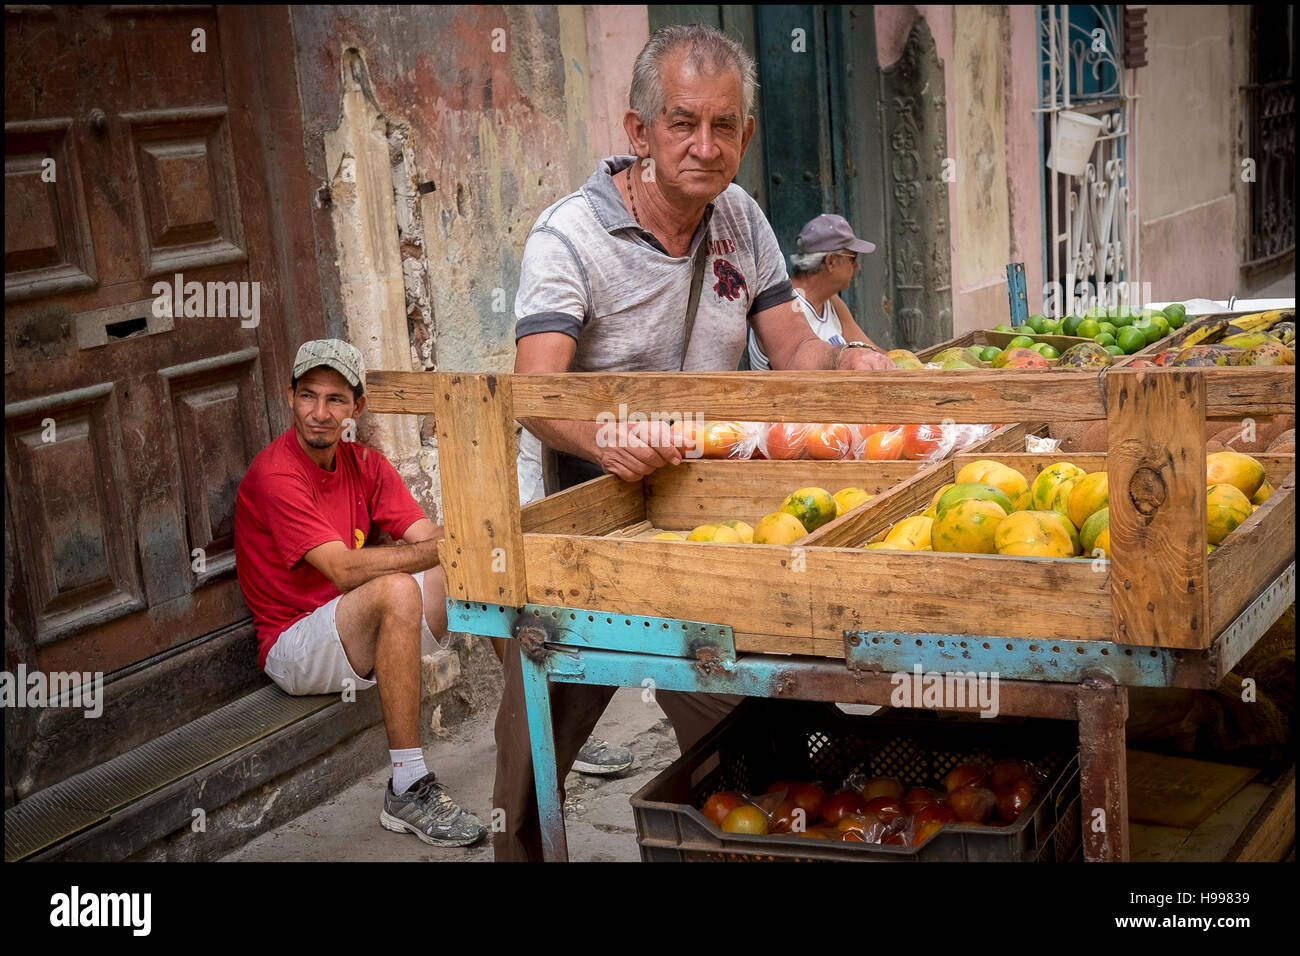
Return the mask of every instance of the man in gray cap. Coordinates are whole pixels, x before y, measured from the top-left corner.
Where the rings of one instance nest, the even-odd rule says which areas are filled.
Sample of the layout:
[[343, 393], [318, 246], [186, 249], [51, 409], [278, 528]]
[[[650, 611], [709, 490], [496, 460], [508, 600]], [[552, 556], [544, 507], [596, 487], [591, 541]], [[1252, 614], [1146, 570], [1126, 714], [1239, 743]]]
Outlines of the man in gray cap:
[[[453, 802], [424, 763], [419, 734], [421, 644], [432, 646], [446, 629], [445, 585], [436, 549], [444, 530], [429, 521], [385, 455], [354, 440], [355, 422], [366, 406], [363, 360], [357, 349], [341, 340], [316, 340], [303, 344], [296, 355], [288, 394], [293, 425], [255, 457], [238, 489], [234, 530], [237, 576], [257, 629], [259, 666], [289, 695], [328, 694], [378, 686], [393, 768], [379, 821], [387, 830], [411, 832], [431, 845], [462, 846], [478, 841], [487, 832], [482, 823]], [[362, 548], [378, 527], [401, 545]]]
[[[860, 267], [856, 257], [875, 251], [875, 244], [856, 237], [847, 221], [838, 214], [824, 213], [807, 222], [798, 236], [796, 253], [790, 256], [792, 268], [791, 283], [796, 297], [794, 303], [819, 339], [837, 347], [857, 343], [876, 348], [857, 324], [839, 294], [848, 288]], [[750, 368], [757, 370], [769, 370], [772, 364], [751, 327], [749, 334], [748, 356]]]

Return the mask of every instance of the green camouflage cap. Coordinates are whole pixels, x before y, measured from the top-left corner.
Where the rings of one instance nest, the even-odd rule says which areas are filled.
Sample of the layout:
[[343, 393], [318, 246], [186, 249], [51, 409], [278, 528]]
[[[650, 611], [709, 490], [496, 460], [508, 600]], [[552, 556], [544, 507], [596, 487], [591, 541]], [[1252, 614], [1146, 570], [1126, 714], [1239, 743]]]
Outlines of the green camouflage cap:
[[364, 363], [360, 352], [349, 343], [337, 339], [309, 340], [298, 349], [293, 370], [293, 379], [297, 379], [314, 367], [327, 366], [336, 370], [353, 386], [360, 386], [364, 392]]

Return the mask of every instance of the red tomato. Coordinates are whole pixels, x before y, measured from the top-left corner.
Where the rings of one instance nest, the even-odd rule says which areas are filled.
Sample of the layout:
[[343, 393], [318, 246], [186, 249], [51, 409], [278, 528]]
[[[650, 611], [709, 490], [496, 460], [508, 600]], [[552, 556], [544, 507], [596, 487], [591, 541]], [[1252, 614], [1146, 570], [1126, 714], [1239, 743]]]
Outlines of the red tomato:
[[902, 426], [903, 436], [901, 458], [908, 460], [923, 460], [936, 453], [943, 444], [943, 434], [940, 426], [925, 424], [915, 424]]
[[714, 794], [707, 799], [701, 810], [702, 814], [711, 822], [719, 826], [732, 810], [744, 805], [745, 801], [739, 793], [729, 791]]
[[744, 431], [737, 422], [711, 422], [703, 433], [703, 454], [705, 458], [714, 459], [723, 459], [731, 457], [744, 438]]
[[980, 767], [970, 764], [963, 764], [955, 767], [944, 777], [943, 784], [946, 790], [950, 793], [959, 787], [972, 783], [981, 786], [987, 785], [987, 775]]
[[807, 449], [810, 458], [820, 460], [842, 460], [851, 458], [853, 451], [853, 433], [847, 424], [823, 424], [812, 427], [807, 440]]
[[810, 426], [800, 423], [775, 423], [769, 427], [766, 437], [766, 455], [770, 460], [791, 460], [807, 458], [807, 443]]
[[879, 431], [868, 436], [865, 443], [863, 458], [876, 461], [897, 460], [901, 457], [903, 446], [903, 434], [900, 428], [883, 431]]
[[865, 807], [860, 795], [854, 791], [842, 791], [826, 798], [823, 805], [822, 812], [823, 820], [830, 825], [836, 823], [848, 813], [862, 813]]
[[904, 798], [904, 805], [908, 813], [915, 815], [922, 809], [928, 806], [942, 804], [945, 798], [939, 791], [928, 788], [916, 787], [908, 790]]

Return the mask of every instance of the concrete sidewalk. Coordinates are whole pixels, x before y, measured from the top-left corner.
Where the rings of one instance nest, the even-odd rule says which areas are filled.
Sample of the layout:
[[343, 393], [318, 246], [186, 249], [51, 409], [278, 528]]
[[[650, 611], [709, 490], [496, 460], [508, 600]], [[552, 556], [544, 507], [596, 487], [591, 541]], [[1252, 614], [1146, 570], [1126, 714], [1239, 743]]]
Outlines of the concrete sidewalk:
[[[615, 778], [570, 774], [566, 782], [566, 822], [571, 861], [640, 861], [629, 797], [680, 755], [676, 740], [659, 706], [643, 701], [641, 688], [618, 689], [596, 731], [596, 737], [632, 749], [637, 759], [632, 768]], [[387, 831], [378, 824], [383, 792], [390, 775], [385, 753], [375, 755], [380, 768], [324, 804], [261, 836], [226, 857], [222, 861], [365, 861], [492, 862], [490, 836], [474, 847], [441, 849], [428, 846], [414, 836]], [[463, 723], [439, 737], [426, 729], [424, 751], [427, 763], [459, 803], [490, 826], [495, 756], [493, 729], [495, 706], [483, 708]], [[476, 665], [484, 666], [484, 656], [477, 655]]]

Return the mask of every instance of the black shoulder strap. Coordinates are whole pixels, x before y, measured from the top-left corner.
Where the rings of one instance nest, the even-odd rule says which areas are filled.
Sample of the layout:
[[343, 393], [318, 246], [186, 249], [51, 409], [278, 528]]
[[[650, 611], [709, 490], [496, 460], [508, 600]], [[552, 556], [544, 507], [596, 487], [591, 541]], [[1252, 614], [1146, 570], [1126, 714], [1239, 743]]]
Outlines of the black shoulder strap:
[[707, 225], [694, 257], [692, 277], [685, 323], [685, 328], [679, 369], [684, 370], [684, 365], [690, 343], [699, 303], [704, 273], [704, 267], [707, 256], [709, 231]]

